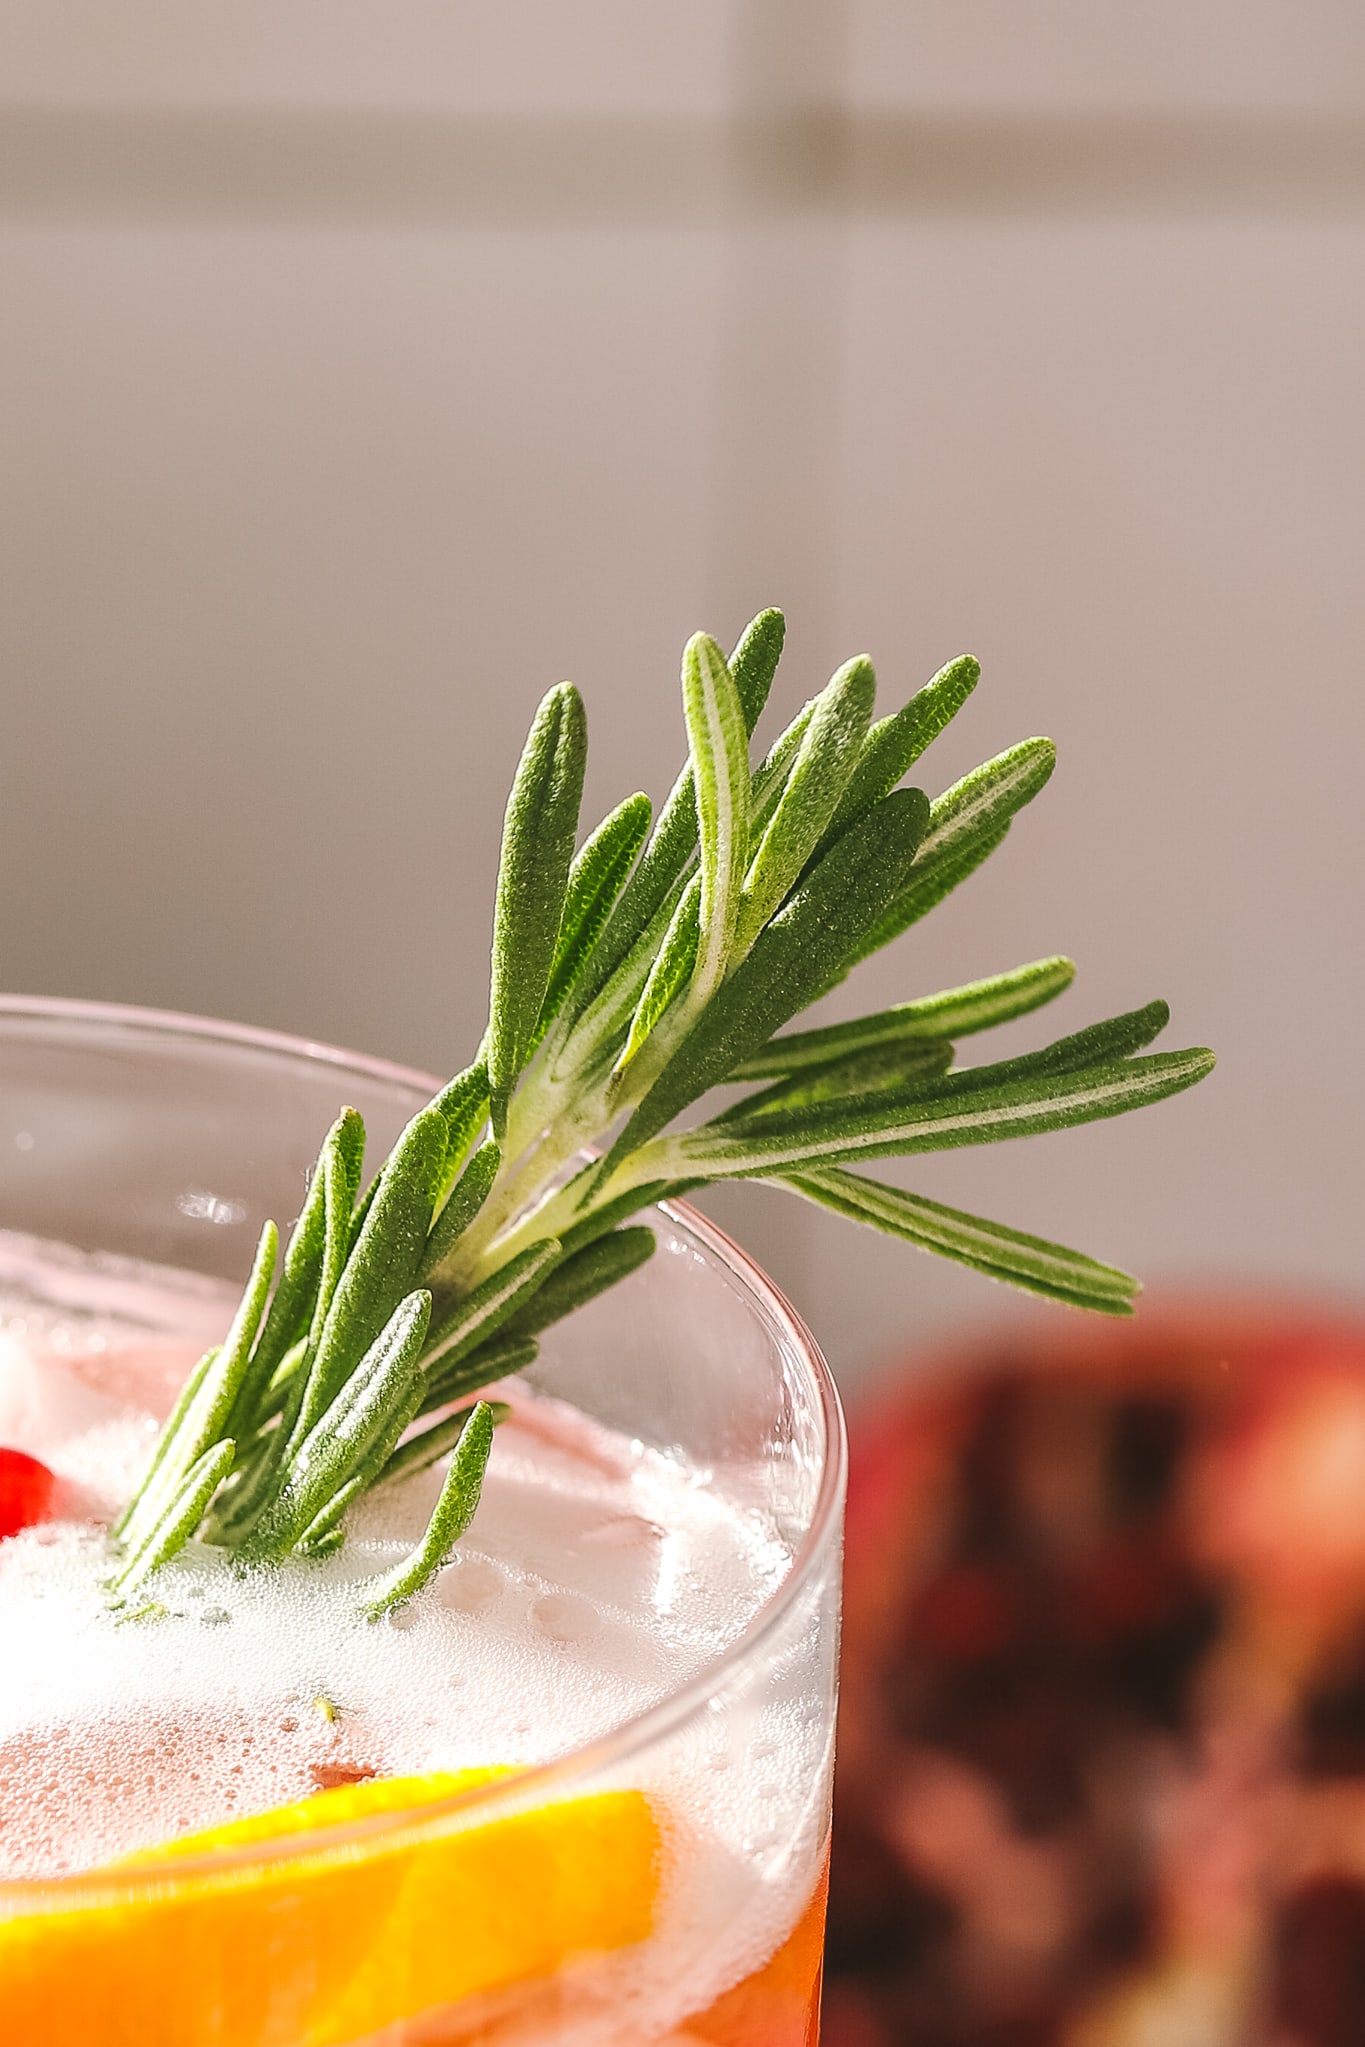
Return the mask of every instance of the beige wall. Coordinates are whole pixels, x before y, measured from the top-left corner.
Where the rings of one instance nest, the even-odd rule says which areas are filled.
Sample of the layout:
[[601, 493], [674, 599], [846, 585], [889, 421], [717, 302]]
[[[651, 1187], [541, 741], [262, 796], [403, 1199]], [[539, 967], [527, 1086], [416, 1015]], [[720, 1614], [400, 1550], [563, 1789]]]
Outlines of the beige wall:
[[[1060, 773], [995, 865], [838, 1000], [873, 1004], [1060, 948], [1083, 967], [1058, 1028], [1164, 992], [1176, 1008], [1172, 1042], [1212, 1041], [1223, 1063], [1207, 1089], [1138, 1120], [922, 1165], [914, 1185], [1133, 1264], [1160, 1285], [1205, 1273], [1361, 1290], [1360, 648], [1365, 212], [1365, 15], [1321, 0], [1120, 6], [934, 0], [934, 4], [344, 5], [0, 0], [0, 640], [4, 777], [0, 973], [9, 985], [227, 1013], [446, 1067], [478, 1036], [496, 824], [522, 729], [542, 688], [565, 673], [584, 685], [595, 730], [592, 801], [666, 784], [680, 746], [675, 655], [697, 623], [728, 635], [764, 601], [789, 609], [788, 709], [858, 647], [900, 693], [965, 645], [984, 659], [983, 689], [931, 762], [936, 783], [1034, 729], [1059, 740]], [[718, 1203], [786, 1281], [849, 1375], [897, 1343], [1007, 1306], [984, 1283], [749, 1191]]]

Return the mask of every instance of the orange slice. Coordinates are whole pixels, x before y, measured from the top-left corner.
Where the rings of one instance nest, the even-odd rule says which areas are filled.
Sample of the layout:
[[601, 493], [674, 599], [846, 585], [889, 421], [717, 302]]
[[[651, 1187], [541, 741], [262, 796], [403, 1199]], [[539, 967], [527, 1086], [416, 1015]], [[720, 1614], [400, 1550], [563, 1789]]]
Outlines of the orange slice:
[[343, 2047], [392, 2024], [469, 1997], [546, 1977], [573, 1959], [637, 1943], [650, 1933], [660, 1857], [659, 1829], [644, 1794], [629, 1789], [566, 1799], [481, 1822], [458, 1814], [414, 1819], [398, 1834], [331, 1845], [320, 1839], [282, 1861], [260, 1858], [175, 1873], [175, 1860], [275, 1841], [335, 1824], [432, 1805], [505, 1772], [470, 1771], [404, 1779], [377, 1779], [332, 1790], [131, 1857], [106, 1871], [47, 1887], [40, 1908], [0, 1922], [0, 2010], [5, 2047]]

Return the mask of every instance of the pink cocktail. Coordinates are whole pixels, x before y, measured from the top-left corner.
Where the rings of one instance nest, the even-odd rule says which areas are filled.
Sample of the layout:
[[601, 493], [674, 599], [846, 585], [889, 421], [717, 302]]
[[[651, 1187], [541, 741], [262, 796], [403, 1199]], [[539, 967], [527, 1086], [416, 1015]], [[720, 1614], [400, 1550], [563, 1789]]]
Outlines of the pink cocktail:
[[158, 1577], [151, 1597], [110, 1609], [105, 1532], [193, 1355], [222, 1330], [263, 1214], [296, 1212], [319, 1133], [344, 1101], [362, 1109], [380, 1150], [432, 1089], [420, 1075], [258, 1033], [88, 1005], [12, 1001], [0, 1010], [7, 1135], [0, 1147], [0, 1440], [54, 1472], [57, 1491], [45, 1516], [0, 1544], [0, 1607], [10, 1668], [0, 1688], [0, 1997], [9, 2040], [53, 2047], [97, 2038], [111, 2047], [350, 2047], [363, 2041], [710, 2042], [715, 2047], [792, 2047], [815, 2039], [828, 1823], [843, 1444], [834, 1392], [812, 1342], [780, 1298], [721, 1234], [684, 1209], [655, 1212], [660, 1250], [648, 1268], [556, 1329], [533, 1373], [494, 1392], [508, 1401], [476, 1524], [436, 1583], [394, 1622], [363, 1619], [356, 1588], [414, 1539], [440, 1478], [429, 1472], [362, 1504], [344, 1553], [257, 1578], [200, 1545]]

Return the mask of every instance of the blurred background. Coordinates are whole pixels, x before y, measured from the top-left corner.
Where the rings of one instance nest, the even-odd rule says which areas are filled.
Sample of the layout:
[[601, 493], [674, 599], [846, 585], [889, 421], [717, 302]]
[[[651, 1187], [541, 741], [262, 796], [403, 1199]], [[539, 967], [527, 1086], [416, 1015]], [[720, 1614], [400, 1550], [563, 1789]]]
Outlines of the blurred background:
[[[676, 659], [698, 625], [729, 642], [759, 606], [784, 605], [790, 626], [770, 731], [851, 652], [868, 650], [894, 703], [964, 647], [983, 661], [981, 690], [924, 764], [930, 790], [1034, 730], [1057, 738], [1060, 771], [996, 862], [830, 1003], [834, 1016], [1064, 950], [1080, 960], [1079, 985], [1020, 1044], [1165, 993], [1176, 1043], [1212, 1042], [1222, 1065], [1207, 1087], [1134, 1120], [915, 1165], [914, 1186], [1136, 1268], [1159, 1294], [1197, 1277], [1358, 1291], [1362, 1229], [1359, 924], [1365, 257], [1365, 13], [1345, 0], [1153, 0], [1141, 10], [1080, 0], [581, 0], [577, 3], [143, 0], [0, 0], [0, 728], [4, 742], [0, 978], [12, 988], [219, 1013], [447, 1071], [465, 1060], [483, 1025], [489, 909], [502, 804], [525, 727], [541, 691], [566, 674], [588, 695], [593, 815], [635, 785], [663, 794], [682, 750]], [[793, 1294], [851, 1384], [899, 1345], [1016, 1306], [977, 1279], [763, 1192], [713, 1204]]]

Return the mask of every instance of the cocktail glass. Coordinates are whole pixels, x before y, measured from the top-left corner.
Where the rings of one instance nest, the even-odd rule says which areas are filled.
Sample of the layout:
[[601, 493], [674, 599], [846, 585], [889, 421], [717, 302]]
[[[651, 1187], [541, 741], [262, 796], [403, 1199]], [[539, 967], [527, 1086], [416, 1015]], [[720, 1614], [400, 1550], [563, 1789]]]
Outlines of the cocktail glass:
[[[769, 1528], [791, 1560], [736, 1633], [718, 1613], [714, 1647], [682, 1686], [575, 1752], [444, 1797], [269, 1840], [0, 1885], [0, 2009], [8, 2047], [309, 2047], [479, 2041], [801, 2047], [816, 2040], [832, 1750], [844, 1453], [838, 1398], [816, 1345], [775, 1289], [718, 1229], [681, 1204], [651, 1213], [660, 1248], [644, 1270], [553, 1331], [531, 1378], [556, 1400], [685, 1464], [698, 1487]], [[0, 1001], [0, 1230], [74, 1248], [116, 1279], [126, 1260], [240, 1282], [263, 1217], [293, 1218], [322, 1132], [344, 1101], [363, 1112], [377, 1159], [438, 1083], [408, 1069], [233, 1025], [95, 1004], [11, 998]]]

